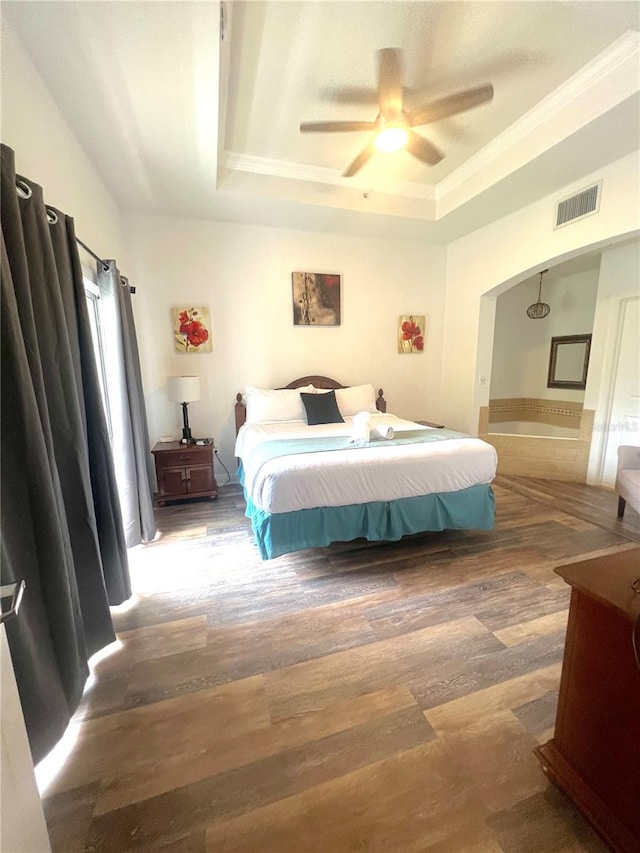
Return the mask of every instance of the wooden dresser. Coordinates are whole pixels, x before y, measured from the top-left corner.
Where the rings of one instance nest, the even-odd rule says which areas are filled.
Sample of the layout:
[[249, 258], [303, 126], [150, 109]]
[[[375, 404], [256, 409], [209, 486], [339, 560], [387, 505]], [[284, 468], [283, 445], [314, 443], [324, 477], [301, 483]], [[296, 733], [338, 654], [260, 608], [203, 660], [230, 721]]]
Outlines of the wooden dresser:
[[168, 501], [205, 497], [216, 498], [218, 493], [217, 485], [214, 474], [213, 445], [184, 445], [177, 441], [157, 443], [152, 450], [154, 456], [158, 486], [156, 502], [161, 505]]
[[613, 850], [623, 853], [640, 853], [640, 669], [634, 653], [632, 633], [635, 629], [636, 650], [640, 656], [640, 626], [636, 618], [640, 612], [640, 594], [631, 587], [640, 576], [640, 547], [622, 552], [559, 567], [555, 570], [572, 588], [569, 616], [554, 737], [535, 751], [547, 776], [567, 793]]

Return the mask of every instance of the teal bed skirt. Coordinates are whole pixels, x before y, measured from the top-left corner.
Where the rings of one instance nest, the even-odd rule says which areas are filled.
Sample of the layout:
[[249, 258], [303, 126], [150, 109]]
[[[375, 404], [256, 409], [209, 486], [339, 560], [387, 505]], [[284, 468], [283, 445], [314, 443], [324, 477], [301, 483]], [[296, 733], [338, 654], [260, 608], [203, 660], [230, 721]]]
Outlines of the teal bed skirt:
[[[495, 501], [491, 485], [476, 485], [460, 491], [405, 498], [387, 502], [375, 502], [335, 507], [324, 507], [272, 514], [256, 507], [245, 492], [247, 506], [246, 515], [250, 520], [262, 560], [271, 559], [288, 553], [311, 548], [325, 547], [334, 542], [343, 542], [361, 538], [371, 541], [396, 541], [407, 535], [423, 532], [433, 532], [448, 529], [490, 529], [494, 527]], [[242, 469], [238, 472], [242, 483]]]

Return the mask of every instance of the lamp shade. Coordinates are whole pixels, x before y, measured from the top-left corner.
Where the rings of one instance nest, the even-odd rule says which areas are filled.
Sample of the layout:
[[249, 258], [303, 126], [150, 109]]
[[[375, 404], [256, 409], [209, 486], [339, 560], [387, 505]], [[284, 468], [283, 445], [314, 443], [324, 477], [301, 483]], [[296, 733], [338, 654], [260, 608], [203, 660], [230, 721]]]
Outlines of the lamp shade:
[[167, 380], [169, 400], [177, 402], [188, 402], [200, 400], [200, 384], [198, 376], [169, 376]]

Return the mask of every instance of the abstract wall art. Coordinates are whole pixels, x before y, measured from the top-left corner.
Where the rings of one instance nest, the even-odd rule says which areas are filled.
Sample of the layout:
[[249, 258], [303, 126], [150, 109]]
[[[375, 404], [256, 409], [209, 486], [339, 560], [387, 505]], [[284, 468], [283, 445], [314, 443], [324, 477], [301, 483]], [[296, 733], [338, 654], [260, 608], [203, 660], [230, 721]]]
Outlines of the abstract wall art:
[[341, 275], [335, 274], [300, 272], [292, 272], [293, 320], [294, 325], [321, 326], [336, 326], [341, 324]]

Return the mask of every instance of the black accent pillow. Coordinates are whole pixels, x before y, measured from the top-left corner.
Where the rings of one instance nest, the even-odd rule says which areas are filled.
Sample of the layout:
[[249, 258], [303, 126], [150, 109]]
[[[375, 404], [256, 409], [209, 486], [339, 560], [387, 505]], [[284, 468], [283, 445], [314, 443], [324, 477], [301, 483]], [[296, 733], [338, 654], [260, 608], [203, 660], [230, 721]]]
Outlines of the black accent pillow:
[[334, 389], [328, 392], [320, 394], [306, 393], [301, 392], [300, 396], [306, 411], [308, 425], [315, 425], [329, 423], [344, 423], [344, 419], [340, 413], [337, 403]]

